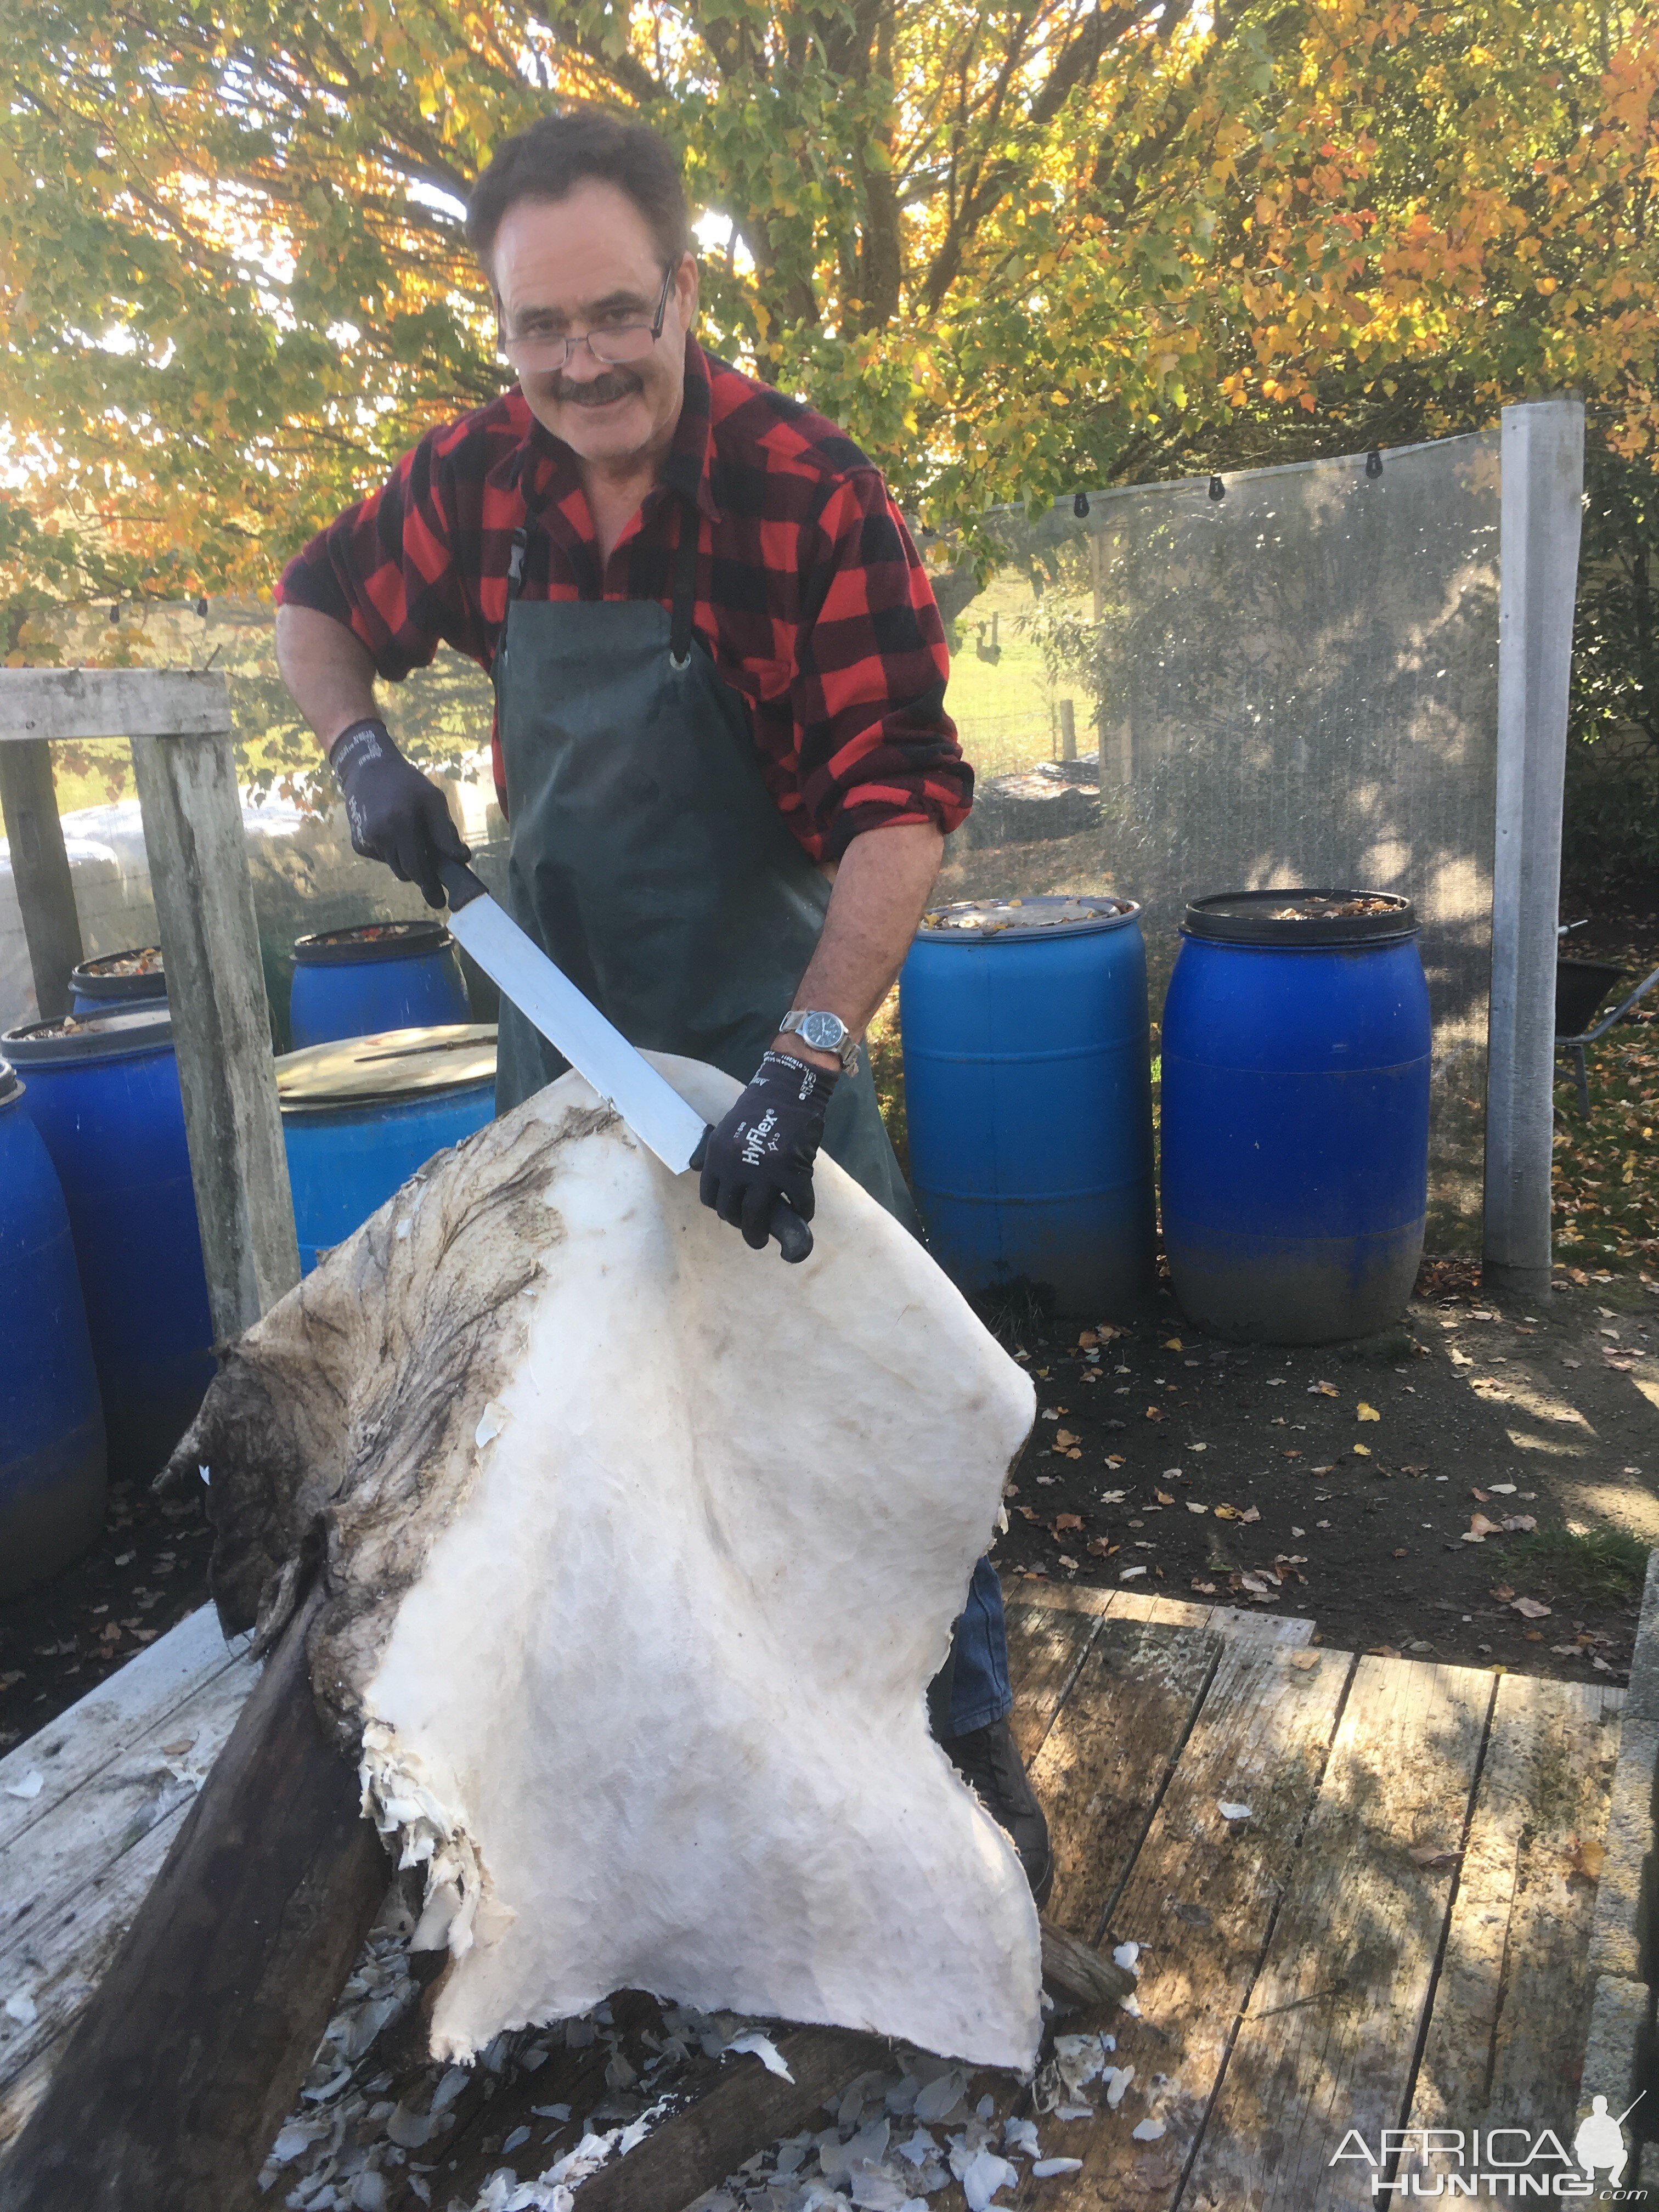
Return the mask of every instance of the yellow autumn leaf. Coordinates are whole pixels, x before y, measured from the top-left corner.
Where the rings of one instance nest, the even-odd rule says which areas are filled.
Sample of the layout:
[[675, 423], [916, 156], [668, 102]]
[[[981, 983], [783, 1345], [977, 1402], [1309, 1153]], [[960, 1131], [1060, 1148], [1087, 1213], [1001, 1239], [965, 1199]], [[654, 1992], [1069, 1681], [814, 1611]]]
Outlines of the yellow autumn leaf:
[[1356, 1443], [1352, 1447], [1353, 1455], [1368, 1457], [1372, 1455], [1369, 1448], [1360, 1443]]
[[1183, 1349], [1182, 1341], [1177, 1337], [1172, 1337], [1163, 1341], [1163, 1348], [1180, 1351]]
[[1364, 1401], [1359, 1401], [1357, 1411], [1357, 1418], [1361, 1422], [1374, 1422], [1380, 1421], [1381, 1416], [1377, 1409]]

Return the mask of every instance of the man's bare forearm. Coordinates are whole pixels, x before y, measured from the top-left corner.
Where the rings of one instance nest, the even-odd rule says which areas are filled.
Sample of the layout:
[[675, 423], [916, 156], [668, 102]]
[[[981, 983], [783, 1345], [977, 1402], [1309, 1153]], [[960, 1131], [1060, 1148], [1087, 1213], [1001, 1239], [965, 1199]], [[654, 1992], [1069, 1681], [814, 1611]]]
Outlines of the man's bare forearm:
[[276, 646], [279, 674], [300, 710], [326, 750], [353, 723], [376, 716], [374, 662], [367, 648], [348, 626], [312, 609], [285, 604], [276, 611]]
[[[902, 824], [866, 832], [854, 839], [839, 865], [821, 938], [793, 1001], [794, 1009], [817, 1008], [836, 1013], [855, 1035], [860, 1035], [891, 988], [907, 954], [938, 872], [943, 849], [943, 835], [935, 825]], [[793, 1055], [831, 1070], [839, 1066], [836, 1055], [811, 1051], [793, 1036], [780, 1036], [778, 1044]]]

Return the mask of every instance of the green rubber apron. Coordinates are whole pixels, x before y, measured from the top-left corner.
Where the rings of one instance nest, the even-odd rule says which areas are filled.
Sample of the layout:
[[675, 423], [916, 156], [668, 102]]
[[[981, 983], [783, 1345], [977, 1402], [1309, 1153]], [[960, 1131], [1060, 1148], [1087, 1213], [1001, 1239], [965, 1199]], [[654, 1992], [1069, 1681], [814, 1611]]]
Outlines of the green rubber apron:
[[[787, 829], [763, 782], [744, 702], [693, 635], [698, 517], [683, 502], [671, 614], [655, 601], [525, 602], [520, 596], [526, 533], [514, 538], [507, 621], [493, 666], [509, 819], [508, 904], [515, 921], [636, 1047], [702, 1060], [746, 1084], [774, 1036], [815, 949], [829, 902], [829, 884]], [[878, 1201], [917, 1234], [918, 1219], [882, 1122], [866, 1053], [840, 1080], [828, 1109], [823, 1149]], [[568, 1062], [508, 1002], [501, 1005], [496, 1114], [504, 1114], [567, 1070]]]

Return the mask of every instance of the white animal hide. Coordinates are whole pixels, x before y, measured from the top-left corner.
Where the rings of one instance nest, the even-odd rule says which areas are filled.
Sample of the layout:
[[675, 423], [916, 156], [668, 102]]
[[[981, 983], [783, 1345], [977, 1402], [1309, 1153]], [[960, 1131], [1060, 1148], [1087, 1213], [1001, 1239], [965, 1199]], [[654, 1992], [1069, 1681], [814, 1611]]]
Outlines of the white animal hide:
[[[428, 1879], [422, 1936], [453, 1952], [433, 2016], [434, 2055], [468, 2057], [502, 2028], [582, 2012], [624, 1985], [699, 2007], [869, 2029], [975, 2063], [1026, 2068], [1040, 2025], [1037, 1920], [1014, 1851], [929, 1737], [924, 1699], [1034, 1412], [1033, 1390], [921, 1248], [831, 1162], [818, 1164], [814, 1255], [799, 1268], [751, 1251], [571, 1075], [434, 1164], [243, 1340], [216, 1425], [212, 1398], [179, 1459], [211, 1458], [221, 1607], [246, 1614], [257, 1582], [269, 1631], [291, 1595], [290, 1558], [307, 1527], [322, 1522], [335, 1613], [312, 1644], [319, 1698], [360, 1733], [368, 1805]], [[662, 1060], [665, 1073], [711, 1120], [737, 1095], [730, 1079], [691, 1061]], [[404, 1396], [376, 1372], [376, 1349], [407, 1371]]]

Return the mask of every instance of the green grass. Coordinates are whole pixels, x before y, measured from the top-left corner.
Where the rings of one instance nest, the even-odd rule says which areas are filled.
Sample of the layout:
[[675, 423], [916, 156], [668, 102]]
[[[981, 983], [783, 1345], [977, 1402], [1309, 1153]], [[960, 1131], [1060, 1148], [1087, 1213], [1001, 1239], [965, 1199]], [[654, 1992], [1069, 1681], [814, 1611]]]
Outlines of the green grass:
[[1648, 1565], [1648, 1547], [1628, 1532], [1605, 1528], [1580, 1534], [1564, 1529], [1550, 1529], [1518, 1536], [1504, 1549], [1504, 1571], [1525, 1567], [1547, 1575], [1588, 1601], [1601, 1604], [1629, 1602], [1640, 1595]]

